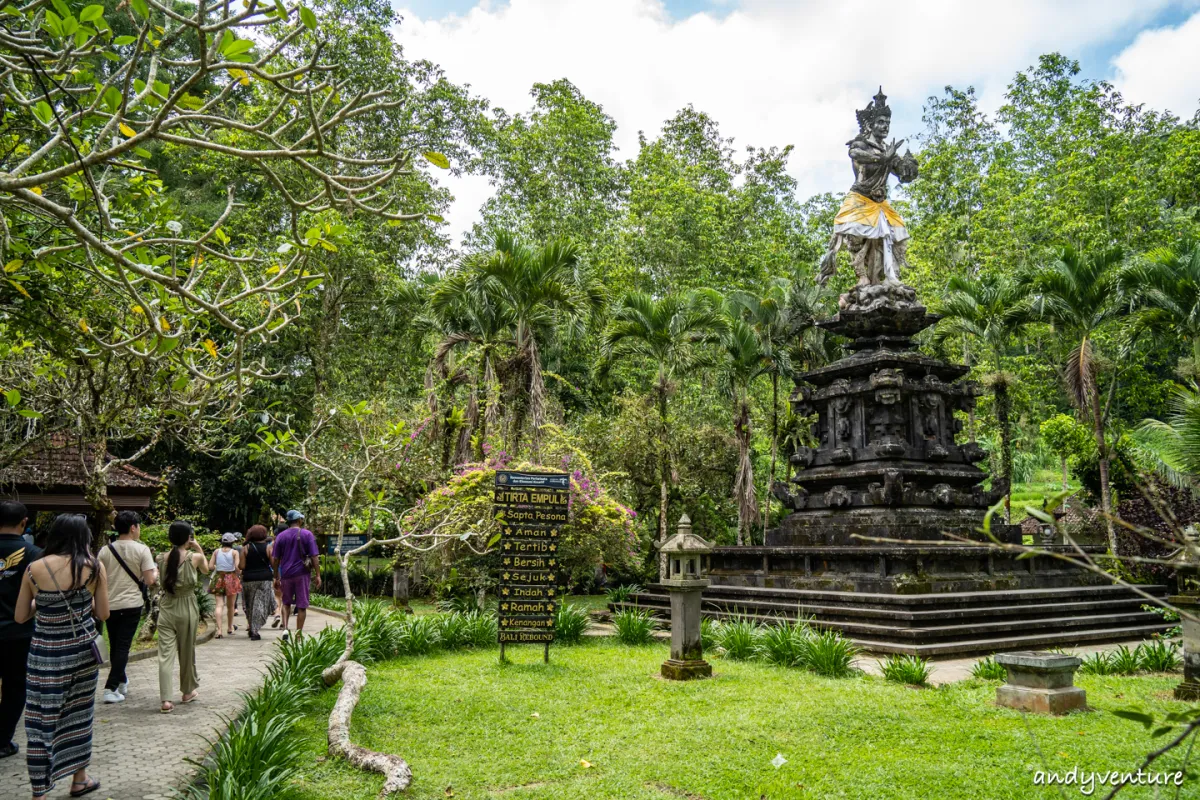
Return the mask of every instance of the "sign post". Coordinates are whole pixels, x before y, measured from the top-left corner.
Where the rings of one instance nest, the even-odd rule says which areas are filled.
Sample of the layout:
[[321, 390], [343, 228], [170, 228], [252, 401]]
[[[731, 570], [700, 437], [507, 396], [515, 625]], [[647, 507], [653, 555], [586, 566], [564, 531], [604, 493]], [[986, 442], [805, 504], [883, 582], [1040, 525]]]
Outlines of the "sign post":
[[543, 643], [544, 661], [549, 662], [549, 647], [554, 639], [554, 615], [560, 604], [558, 558], [559, 530], [569, 519], [570, 477], [564, 473], [532, 473], [497, 470], [494, 491], [494, 514], [501, 524], [499, 590], [499, 629], [500, 659], [504, 660], [506, 643]]

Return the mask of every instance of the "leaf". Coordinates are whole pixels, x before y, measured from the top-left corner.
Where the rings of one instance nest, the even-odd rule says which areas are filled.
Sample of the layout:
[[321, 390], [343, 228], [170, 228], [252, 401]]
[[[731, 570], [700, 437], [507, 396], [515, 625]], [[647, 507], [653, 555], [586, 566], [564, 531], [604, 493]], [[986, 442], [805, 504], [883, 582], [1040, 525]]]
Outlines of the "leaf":
[[209, 355], [215, 359], [219, 357], [218, 351], [214, 341], [210, 339], [205, 339], [202, 344], [202, 345]]
[[233, 68], [229, 70], [229, 75], [241, 85], [246, 87], [251, 82], [249, 76], [244, 70]]
[[70, 7], [62, 0], [51, 0], [52, 5], [58, 12], [61, 17], [65, 17], [70, 16]]
[[118, 127], [121, 133], [127, 137], [132, 138], [137, 135], [136, 131], [122, 121]]
[[152, 153], [148, 150], [140, 146], [136, 146], [133, 150], [134, 153], [140, 157], [148, 159], [152, 157]]
[[21, 259], [14, 259], [4, 265], [4, 272], [7, 274], [11, 274], [17, 271], [25, 262]]
[[130, 0], [131, 5], [136, 13], [143, 18], [149, 18], [149, 13], [148, 6], [145, 0]]
[[426, 219], [432, 222], [439, 223], [444, 222], [444, 218], [440, 215], [434, 214], [426, 214]]
[[85, 7], [80, 13], [79, 18], [81, 22], [92, 22], [103, 17], [104, 11], [104, 7], [98, 4], [94, 4]]
[[171, 324], [166, 316], [162, 316], [159, 320], [159, 325], [163, 331], [168, 332], [171, 330]]
[[181, 375], [172, 382], [172, 389], [177, 392], [182, 391], [187, 388], [189, 381], [188, 377], [185, 375]]
[[133, 43], [137, 41], [136, 37], [127, 35], [116, 37], [113, 41], [113, 45], [118, 46], [125, 46]]
[[79, 326], [81, 330], [85, 333], [90, 333], [90, 328], [86, 320], [82, 319], [79, 322]]
[[299, 15], [302, 22], [309, 30], [316, 30], [317, 26], [317, 19], [315, 13], [310, 9], [302, 5], [299, 8]]
[[180, 342], [178, 338], [166, 337], [160, 337], [156, 349], [160, 353], [167, 353], [177, 348]]
[[449, 159], [443, 154], [432, 151], [427, 151], [422, 154], [425, 159], [436, 166], [443, 169], [449, 169], [450, 165]]
[[20, 294], [27, 299], [32, 299], [29, 293], [25, 290], [23, 286], [15, 281], [9, 280], [9, 284]]
[[501, 537], [501, 533], [497, 532], [488, 541], [485, 549], [491, 549], [494, 545], [498, 543]]
[[20, 391], [14, 388], [6, 391], [3, 393], [6, 401], [10, 407], [14, 407], [18, 405], [22, 398]]
[[131, 307], [131, 311], [135, 314], [144, 316], [145, 312], [142, 306], [136, 304]]
[[580, 765], [585, 769], [589, 769], [593, 767], [593, 764], [586, 760], [580, 759]]
[[235, 39], [226, 46], [222, 48], [222, 52], [225, 56], [230, 57], [236, 56], [248, 52], [253, 46], [253, 41], [246, 39]]
[[28, 408], [24, 409], [19, 409], [16, 413], [20, 416], [31, 419], [41, 419], [44, 415], [40, 412]]
[[1154, 721], [1153, 716], [1143, 712], [1127, 709], [1121, 709], [1111, 712], [1116, 716], [1143, 724], [1147, 729], [1151, 727]]
[[53, 117], [53, 112], [50, 106], [44, 99], [34, 105], [33, 110], [34, 114], [42, 123], [49, 124]]

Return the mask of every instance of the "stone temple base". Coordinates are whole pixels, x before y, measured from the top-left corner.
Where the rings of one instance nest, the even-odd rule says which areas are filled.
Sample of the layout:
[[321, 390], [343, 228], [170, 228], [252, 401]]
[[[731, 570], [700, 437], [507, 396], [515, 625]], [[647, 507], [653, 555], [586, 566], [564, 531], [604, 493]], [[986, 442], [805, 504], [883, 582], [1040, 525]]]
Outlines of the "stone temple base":
[[703, 660], [678, 661], [670, 659], [662, 663], [661, 674], [666, 679], [683, 681], [710, 677], [712, 673], [712, 666]]
[[1085, 690], [1073, 686], [1073, 676], [1082, 661], [1076, 657], [1041, 651], [1029, 651], [996, 655], [996, 661], [1008, 670], [1008, 683], [997, 688], [997, 705], [1034, 713], [1051, 714], [1061, 714], [1087, 708]]
[[1200, 683], [1188, 681], [1184, 681], [1174, 689], [1174, 698], [1182, 701], [1193, 702], [1200, 700]]
[[1086, 709], [1086, 694], [1083, 689], [1076, 687], [1053, 689], [1040, 689], [1005, 685], [997, 688], [997, 704], [1003, 706], [1034, 713], [1061, 715], [1072, 710]]

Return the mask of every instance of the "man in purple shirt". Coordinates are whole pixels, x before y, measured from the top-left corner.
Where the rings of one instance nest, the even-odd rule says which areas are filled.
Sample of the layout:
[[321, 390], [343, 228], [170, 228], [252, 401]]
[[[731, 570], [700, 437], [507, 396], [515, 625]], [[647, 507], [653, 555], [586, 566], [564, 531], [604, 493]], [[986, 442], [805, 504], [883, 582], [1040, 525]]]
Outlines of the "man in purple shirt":
[[289, 606], [295, 606], [296, 629], [298, 635], [302, 632], [309, 603], [310, 576], [316, 589], [322, 587], [319, 569], [311, 576], [319, 555], [314, 533], [300, 526], [304, 521], [304, 515], [298, 510], [289, 510], [285, 516], [290, 527], [278, 534], [274, 540], [271, 553], [277, 582], [281, 590], [281, 613], [284, 632], [282, 639], [287, 641], [288, 633]]

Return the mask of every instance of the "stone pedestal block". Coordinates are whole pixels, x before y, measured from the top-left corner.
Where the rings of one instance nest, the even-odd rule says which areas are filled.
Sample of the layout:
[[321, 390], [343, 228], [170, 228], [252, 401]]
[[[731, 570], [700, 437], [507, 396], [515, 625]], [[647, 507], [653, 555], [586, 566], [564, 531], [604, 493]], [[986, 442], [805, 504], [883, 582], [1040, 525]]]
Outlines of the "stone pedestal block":
[[672, 680], [688, 680], [711, 677], [712, 673], [712, 666], [703, 660], [693, 660], [681, 661], [670, 659], [661, 664], [661, 674], [664, 678]]
[[997, 704], [1003, 706], [1036, 713], [1063, 714], [1073, 710], [1086, 708], [1086, 694], [1084, 690], [1073, 686], [1073, 675], [1081, 663], [1078, 657], [1038, 651], [998, 654], [995, 660], [1008, 670], [1008, 682], [997, 689]]
[[[1190, 702], [1200, 700], [1200, 622], [1191, 621], [1184, 616], [1181, 623], [1183, 644], [1184, 681], [1174, 689], [1174, 698]], [[1200, 597], [1193, 595], [1178, 595], [1170, 597], [1170, 602], [1185, 614], [1200, 616]]]

